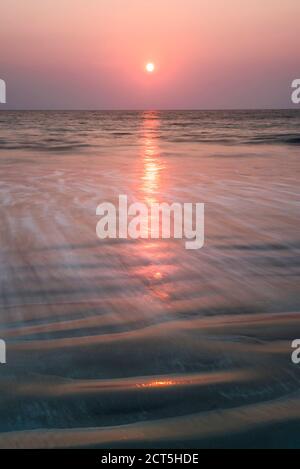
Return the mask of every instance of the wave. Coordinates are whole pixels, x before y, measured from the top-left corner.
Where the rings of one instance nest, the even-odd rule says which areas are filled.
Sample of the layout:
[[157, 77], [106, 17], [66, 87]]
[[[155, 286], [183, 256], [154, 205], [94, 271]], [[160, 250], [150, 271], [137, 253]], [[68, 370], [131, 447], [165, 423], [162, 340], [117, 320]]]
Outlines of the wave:
[[152, 123], [148, 134], [160, 142], [229, 145], [287, 145], [296, 146], [300, 144], [299, 126], [300, 122], [300, 113], [294, 110], [289, 111], [181, 111], [163, 111], [154, 113], [146, 112], [57, 112], [53, 111], [45, 112], [14, 112], [6, 111], [1, 120], [0, 141], [0, 150], [12, 150], [57, 153], [63, 153], [85, 151], [95, 151], [120, 145], [130, 150], [133, 146], [139, 146], [143, 140], [141, 133], [141, 128], [145, 122]]

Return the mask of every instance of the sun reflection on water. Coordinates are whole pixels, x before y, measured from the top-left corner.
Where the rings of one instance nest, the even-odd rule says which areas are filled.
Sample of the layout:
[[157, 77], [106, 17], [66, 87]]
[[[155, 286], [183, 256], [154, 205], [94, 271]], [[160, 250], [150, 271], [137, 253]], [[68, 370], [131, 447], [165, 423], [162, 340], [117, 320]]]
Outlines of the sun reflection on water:
[[[170, 253], [167, 249], [168, 242], [159, 238], [152, 239], [151, 228], [157, 224], [161, 227], [161, 220], [153, 220], [152, 217], [158, 215], [152, 215], [150, 206], [155, 203], [166, 202], [166, 162], [161, 155], [160, 142], [160, 127], [161, 125], [159, 113], [154, 111], [147, 111], [142, 114], [141, 133], [141, 150], [140, 157], [138, 161], [138, 182], [136, 186], [136, 195], [139, 201], [145, 203], [148, 207], [148, 231], [149, 237], [137, 245], [138, 255], [142, 256], [144, 265], [135, 268], [135, 273], [142, 282], [147, 288], [147, 292], [151, 301], [162, 303], [166, 309], [169, 301], [169, 291], [168, 276], [172, 266], [169, 261]], [[174, 383], [160, 380], [143, 385], [143, 387], [149, 387], [169, 385]]]
[[145, 383], [139, 384], [136, 386], [140, 387], [145, 388], [165, 387], [174, 385], [178, 384], [178, 382], [174, 380], [155, 380]]
[[152, 204], [158, 202], [159, 193], [162, 193], [162, 171], [164, 167], [160, 159], [160, 152], [158, 144], [158, 134], [160, 123], [157, 113], [151, 112], [145, 112], [143, 119], [143, 130], [142, 128], [143, 142], [142, 154], [143, 160], [142, 181], [141, 190], [144, 200], [148, 204]]

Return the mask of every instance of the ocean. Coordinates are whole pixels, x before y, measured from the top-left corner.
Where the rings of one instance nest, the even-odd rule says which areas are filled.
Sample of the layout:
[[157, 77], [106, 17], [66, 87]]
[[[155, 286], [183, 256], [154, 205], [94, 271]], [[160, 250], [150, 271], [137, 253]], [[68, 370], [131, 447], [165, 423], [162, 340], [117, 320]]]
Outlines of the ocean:
[[[300, 339], [299, 292], [300, 258], [299, 202], [300, 110], [271, 111], [146, 111], [126, 112], [0, 111], [1, 224], [0, 229], [0, 338], [6, 341], [8, 362], [0, 367], [0, 448], [139, 448], [300, 447], [300, 366], [292, 362], [292, 340]], [[148, 203], [199, 202], [205, 204], [205, 241], [202, 250], [186, 250], [182, 239], [98, 239], [96, 235], [96, 207], [104, 201], [116, 203], [119, 194], [126, 194], [129, 200]]]

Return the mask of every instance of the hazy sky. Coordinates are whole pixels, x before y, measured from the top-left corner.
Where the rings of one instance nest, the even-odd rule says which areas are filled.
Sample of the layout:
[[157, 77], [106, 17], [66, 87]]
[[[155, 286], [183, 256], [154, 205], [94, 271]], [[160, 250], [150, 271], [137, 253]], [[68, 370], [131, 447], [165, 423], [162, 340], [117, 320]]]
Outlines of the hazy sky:
[[[0, 0], [0, 77], [6, 81], [8, 104], [0, 108], [77, 109], [244, 108], [291, 107], [291, 81], [300, 76], [299, 49], [300, 0], [7, 0]], [[156, 72], [148, 75], [143, 68], [149, 60], [156, 64]]]

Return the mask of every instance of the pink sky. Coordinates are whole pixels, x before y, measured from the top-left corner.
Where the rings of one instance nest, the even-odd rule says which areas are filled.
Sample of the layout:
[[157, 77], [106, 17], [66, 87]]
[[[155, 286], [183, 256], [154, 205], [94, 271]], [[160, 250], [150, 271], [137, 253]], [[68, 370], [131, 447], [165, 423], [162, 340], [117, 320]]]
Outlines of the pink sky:
[[[0, 11], [0, 77], [7, 82], [7, 108], [83, 109], [216, 108], [245, 108], [290, 107], [290, 81], [300, 76], [298, 43], [299, 43], [300, 0], [88, 0], [1, 0]], [[149, 61], [156, 63], [156, 72], [151, 75], [145, 73], [144, 66]]]

